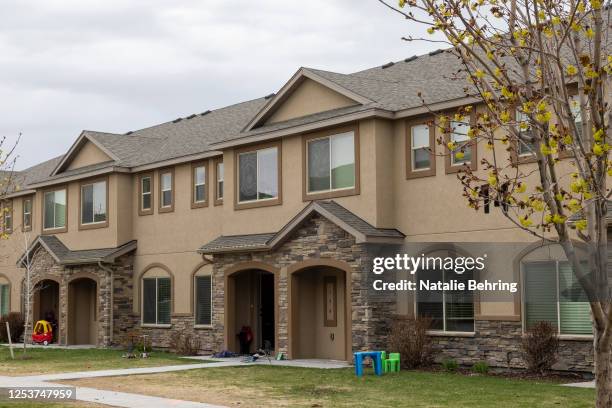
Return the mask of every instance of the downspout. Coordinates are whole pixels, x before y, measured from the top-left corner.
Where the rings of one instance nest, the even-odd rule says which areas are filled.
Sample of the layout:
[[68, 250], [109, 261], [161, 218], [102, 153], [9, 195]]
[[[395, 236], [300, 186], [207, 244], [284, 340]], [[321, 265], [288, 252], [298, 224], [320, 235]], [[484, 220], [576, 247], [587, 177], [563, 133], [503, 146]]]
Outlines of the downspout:
[[102, 261], [98, 261], [98, 267], [108, 273], [110, 277], [110, 301], [108, 318], [109, 336], [109, 345], [112, 345], [113, 341], [113, 337], [114, 329], [113, 325], [114, 321], [113, 311], [114, 307], [114, 272], [112, 269], [108, 268], [103, 265]]

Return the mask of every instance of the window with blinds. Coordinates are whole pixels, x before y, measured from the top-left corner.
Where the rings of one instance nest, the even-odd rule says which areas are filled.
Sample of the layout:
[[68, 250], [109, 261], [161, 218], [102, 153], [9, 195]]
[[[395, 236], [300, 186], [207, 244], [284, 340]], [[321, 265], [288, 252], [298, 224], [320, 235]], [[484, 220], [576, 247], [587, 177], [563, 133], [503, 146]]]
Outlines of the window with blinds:
[[8, 315], [10, 306], [9, 303], [9, 285], [7, 284], [0, 284], [0, 316]]
[[592, 334], [592, 327], [589, 304], [585, 293], [575, 276], [571, 265], [565, 261], [547, 261], [543, 262], [532, 262], [523, 264], [524, 282], [524, 299], [525, 323], [526, 328], [539, 321], [548, 321], [559, 329], [559, 334], [576, 335], [587, 335]]
[[[437, 330], [453, 332], [474, 332], [474, 304], [473, 291], [466, 290], [460, 291], [437, 291], [429, 290], [417, 292], [417, 312], [419, 316], [432, 318], [431, 327], [433, 330]], [[449, 282], [452, 280], [465, 283], [467, 288], [467, 281], [474, 278], [474, 271], [466, 271], [462, 274], [458, 274], [453, 271], [449, 271], [428, 270], [417, 272], [417, 281], [426, 280], [435, 282], [440, 281]]]
[[195, 281], [195, 325], [212, 325], [212, 278], [209, 274], [208, 276], [196, 276]]
[[143, 309], [142, 318], [144, 324], [171, 324], [171, 282], [170, 278], [143, 278]]

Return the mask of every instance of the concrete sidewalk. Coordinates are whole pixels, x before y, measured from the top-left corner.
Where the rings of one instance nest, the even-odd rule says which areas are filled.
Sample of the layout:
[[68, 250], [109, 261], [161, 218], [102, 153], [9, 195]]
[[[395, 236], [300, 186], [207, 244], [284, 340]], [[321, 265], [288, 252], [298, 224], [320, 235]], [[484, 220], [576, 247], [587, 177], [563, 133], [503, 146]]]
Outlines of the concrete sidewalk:
[[595, 388], [595, 380], [590, 381], [575, 383], [562, 384], [562, 386], [570, 387], [583, 388]]
[[[0, 376], [0, 387], [65, 387], [65, 385], [54, 383], [52, 381], [70, 380], [90, 378], [152, 374], [210, 368], [256, 365], [264, 365], [327, 369], [348, 368], [349, 364], [343, 361], [323, 360], [273, 360], [261, 359], [254, 363], [244, 363], [240, 357], [217, 360], [209, 363], [200, 363], [166, 366], [75, 372], [15, 377]], [[81, 401], [104, 404], [117, 407], [128, 408], [149, 408], [153, 407], [166, 408], [224, 408], [220, 406], [202, 403], [164, 398], [84, 387], [76, 387], [76, 399]], [[193, 360], [210, 360], [211, 356], [199, 356], [197, 357], [186, 357]]]

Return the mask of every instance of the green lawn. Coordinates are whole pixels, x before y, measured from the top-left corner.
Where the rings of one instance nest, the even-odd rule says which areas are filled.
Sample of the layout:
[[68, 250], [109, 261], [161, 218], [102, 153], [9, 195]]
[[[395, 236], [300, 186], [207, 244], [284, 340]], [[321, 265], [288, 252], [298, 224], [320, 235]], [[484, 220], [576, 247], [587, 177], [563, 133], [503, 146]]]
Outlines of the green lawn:
[[64, 382], [71, 385], [92, 386], [102, 389], [140, 393], [231, 406], [251, 407], [268, 406], [315, 407], [387, 407], [407, 406], [416, 407], [592, 407], [594, 399], [594, 390], [562, 387], [554, 383], [523, 380], [513, 380], [489, 376], [466, 376], [458, 374], [406, 371], [381, 377], [368, 375], [362, 379], [356, 378], [352, 369], [328, 370], [262, 366], [245, 366], [241, 367], [214, 368], [159, 374], [109, 378], [86, 379]]
[[121, 350], [103, 349], [68, 349], [46, 348], [29, 348], [26, 353], [29, 359], [22, 359], [23, 353], [22, 348], [16, 349], [16, 359], [12, 361], [8, 347], [0, 347], [0, 375], [17, 376], [64, 372], [143, 367], [182, 364], [197, 363], [202, 361], [183, 359], [174, 354], [165, 352], [153, 352], [149, 359], [127, 359], [121, 357], [125, 353]]

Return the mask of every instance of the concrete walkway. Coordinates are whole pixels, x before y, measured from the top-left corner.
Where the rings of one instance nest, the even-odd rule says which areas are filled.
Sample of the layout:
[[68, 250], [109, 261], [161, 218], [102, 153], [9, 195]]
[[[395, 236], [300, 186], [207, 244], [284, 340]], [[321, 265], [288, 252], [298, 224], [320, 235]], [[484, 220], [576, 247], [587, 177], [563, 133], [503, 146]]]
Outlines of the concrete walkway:
[[595, 381], [593, 380], [591, 381], [575, 383], [562, 384], [562, 386], [570, 387], [583, 388], [595, 388]]
[[[0, 387], [66, 387], [66, 385], [56, 383], [52, 381], [70, 380], [90, 378], [163, 373], [208, 368], [254, 365], [267, 365], [325, 369], [348, 368], [349, 364], [343, 361], [323, 360], [284, 360], [280, 361], [263, 359], [253, 363], [243, 363], [241, 358], [218, 359], [213, 362], [166, 366], [75, 372], [15, 377], [0, 376]], [[149, 396], [145, 395], [103, 390], [85, 387], [76, 387], [76, 400], [126, 408], [149, 408], [153, 407], [166, 408], [224, 408], [220, 406], [202, 403]], [[210, 356], [185, 357], [197, 360], [211, 360]]]

